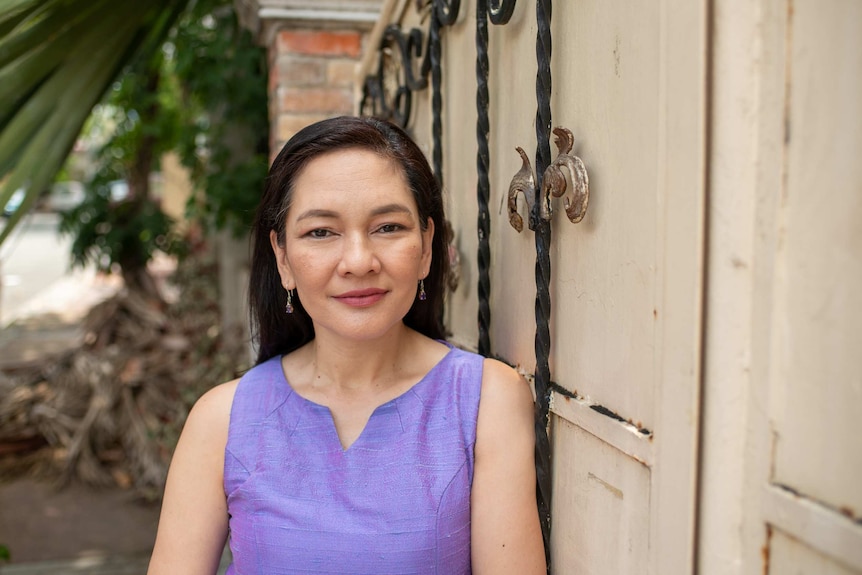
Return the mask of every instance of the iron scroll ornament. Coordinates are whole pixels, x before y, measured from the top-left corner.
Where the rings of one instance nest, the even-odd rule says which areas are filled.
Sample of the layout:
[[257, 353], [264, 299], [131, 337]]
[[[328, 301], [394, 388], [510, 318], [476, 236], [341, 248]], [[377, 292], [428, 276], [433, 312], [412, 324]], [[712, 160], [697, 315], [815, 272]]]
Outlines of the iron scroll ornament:
[[[429, 49], [423, 49], [424, 35], [420, 29], [415, 28], [406, 33], [396, 25], [390, 25], [385, 30], [380, 41], [378, 65], [375, 75], [366, 77], [360, 107], [362, 114], [390, 120], [406, 129], [412, 108], [412, 93], [427, 88], [430, 66]], [[418, 74], [414, 73], [414, 61], [421, 58]]]
[[[558, 152], [557, 157], [543, 173], [541, 188], [541, 193], [537, 194], [535, 180], [529, 159], [521, 147], [515, 148], [522, 160], [522, 166], [511, 181], [508, 194], [508, 211], [510, 225], [520, 233], [523, 228], [523, 219], [517, 210], [517, 195], [523, 193], [529, 212], [534, 213], [535, 203], [539, 202], [538, 211], [539, 217], [546, 222], [550, 221], [552, 214], [551, 198], [565, 197], [564, 205], [568, 219], [573, 223], [581, 222], [586, 213], [589, 201], [589, 180], [586, 168], [582, 160], [578, 157], [570, 154], [574, 144], [574, 138], [571, 131], [562, 127], [556, 127], [553, 131]], [[567, 193], [569, 185], [564, 170], [568, 172], [572, 185], [571, 192]], [[531, 217], [528, 222], [528, 229], [535, 230], [535, 223]]]
[[508, 23], [514, 11], [516, 4], [516, 0], [484, 0], [488, 6], [488, 16], [491, 22], [496, 25], [503, 25]]
[[451, 26], [457, 19], [460, 9], [460, 0], [417, 0], [417, 5], [421, 5], [423, 1], [427, 4], [432, 4], [435, 15], [441, 26]]
[[[391, 24], [385, 29], [378, 46], [378, 62], [375, 74], [365, 77], [359, 109], [361, 114], [389, 120], [406, 129], [410, 120], [413, 93], [427, 89], [430, 75], [434, 84], [435, 98], [439, 100], [440, 78], [440, 28], [455, 24], [460, 10], [460, 0], [416, 0], [417, 11], [427, 10], [431, 20], [427, 34], [417, 27], [406, 32], [396, 24]], [[440, 165], [435, 165], [435, 172], [441, 180]]]

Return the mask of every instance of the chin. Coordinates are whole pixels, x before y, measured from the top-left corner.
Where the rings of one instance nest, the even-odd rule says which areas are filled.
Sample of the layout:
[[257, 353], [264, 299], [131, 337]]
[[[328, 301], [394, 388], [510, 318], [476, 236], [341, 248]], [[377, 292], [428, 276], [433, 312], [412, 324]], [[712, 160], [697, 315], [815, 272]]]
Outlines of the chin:
[[369, 342], [378, 340], [396, 332], [407, 329], [402, 319], [398, 319], [397, 322], [385, 322], [377, 323], [372, 318], [367, 321], [359, 321], [339, 324], [337, 327], [323, 327], [329, 332], [342, 338], [359, 342]]

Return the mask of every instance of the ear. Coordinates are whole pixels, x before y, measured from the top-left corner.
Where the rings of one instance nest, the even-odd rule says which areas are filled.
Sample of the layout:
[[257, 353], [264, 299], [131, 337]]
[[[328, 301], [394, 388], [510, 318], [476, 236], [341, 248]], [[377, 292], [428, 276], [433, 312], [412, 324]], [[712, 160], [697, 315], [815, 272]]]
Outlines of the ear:
[[270, 230], [270, 239], [282, 285], [287, 290], [293, 289], [292, 273], [286, 256], [286, 248], [278, 244], [278, 238], [276, 230]]
[[432, 246], [435, 228], [433, 219], [430, 216], [427, 221], [426, 229], [422, 230], [422, 252], [420, 268], [420, 279], [424, 279], [430, 272], [430, 268], [432, 260]]

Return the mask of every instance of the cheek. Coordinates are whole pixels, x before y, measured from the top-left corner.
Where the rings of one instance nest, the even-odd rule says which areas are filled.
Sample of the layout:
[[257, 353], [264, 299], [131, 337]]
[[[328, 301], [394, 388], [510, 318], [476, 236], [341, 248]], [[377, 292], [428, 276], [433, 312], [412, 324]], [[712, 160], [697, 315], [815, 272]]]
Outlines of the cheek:
[[304, 252], [288, 253], [288, 261], [294, 276], [295, 281], [302, 284], [313, 283], [322, 276], [326, 276], [326, 258], [320, 254], [315, 255]]
[[392, 251], [393, 259], [396, 259], [404, 265], [412, 264], [419, 265], [422, 255], [422, 244], [421, 239], [417, 239], [414, 241], [406, 242], [394, 250]]

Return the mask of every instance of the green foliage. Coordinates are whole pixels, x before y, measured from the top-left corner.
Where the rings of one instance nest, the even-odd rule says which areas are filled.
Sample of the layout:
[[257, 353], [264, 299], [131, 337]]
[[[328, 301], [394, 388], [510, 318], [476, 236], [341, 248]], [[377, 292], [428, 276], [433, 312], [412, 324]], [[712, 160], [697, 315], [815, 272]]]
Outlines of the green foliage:
[[[240, 237], [250, 229], [255, 209], [259, 201], [268, 166], [265, 155], [259, 155], [221, 171], [216, 168], [211, 169], [205, 176], [206, 193], [203, 201], [192, 203], [189, 212], [192, 217], [200, 217], [217, 229], [230, 229], [236, 237]], [[225, 165], [227, 161], [219, 159], [227, 154], [223, 151], [216, 149], [212, 166]]]
[[[96, 174], [88, 184], [85, 202], [61, 217], [61, 232], [72, 235], [72, 263], [83, 266], [92, 263], [100, 270], [109, 271], [117, 265], [125, 272], [137, 273], [142, 271], [157, 249], [170, 252], [176, 244], [170, 238], [171, 221], [150, 197], [149, 177], [160, 156], [175, 145], [178, 132], [178, 88], [170, 79], [163, 51], [134, 60], [106, 95], [99, 109], [101, 124], [109, 124], [110, 137], [96, 154]], [[128, 197], [112, 198], [112, 181], [115, 190], [121, 188], [128, 191]]]
[[[231, 3], [226, 0], [199, 0], [180, 18], [163, 49], [131, 63], [100, 104], [89, 126], [92, 134], [101, 131], [111, 134], [97, 155], [97, 173], [89, 184], [86, 201], [62, 219], [62, 230], [74, 236], [72, 254], [75, 264], [93, 263], [105, 271], [117, 265], [128, 271], [144, 267], [156, 249], [172, 252], [179, 248], [175, 238], [170, 235], [170, 221], [151, 199], [145, 176], [155, 168], [160, 156], [170, 150], [178, 150], [199, 192], [189, 205], [189, 215], [219, 229], [228, 227], [238, 236], [248, 229], [268, 167], [268, 126], [265, 52], [255, 45], [247, 31], [240, 28]], [[110, 182], [129, 182], [130, 200], [117, 203], [110, 199]]]
[[[164, 246], [164, 218], [149, 199], [144, 170], [155, 167], [162, 152], [175, 148], [191, 171], [199, 193], [189, 212], [217, 228], [228, 227], [239, 235], [246, 231], [259, 198], [268, 163], [267, 67], [265, 51], [239, 26], [230, 0], [158, 0], [118, 3], [107, 0], [9, 0], [0, 11], [0, 206], [20, 187], [28, 191], [24, 203], [0, 231], [0, 244], [57, 176], [91, 111], [110, 119], [117, 130], [99, 155], [99, 170], [87, 194], [94, 205], [79, 207], [77, 222], [65, 217], [65, 230], [76, 235], [74, 259], [101, 263], [138, 262], [140, 257], [125, 259], [126, 252], [148, 257], [154, 246]], [[104, 184], [114, 178], [128, 180], [133, 198], [126, 206], [111, 204], [105, 197]], [[130, 242], [144, 240], [146, 245], [121, 249], [119, 239]]]
[[[105, 111], [101, 120], [113, 124], [113, 134], [103, 150], [99, 154], [100, 170], [114, 171], [118, 176], [124, 175], [140, 160], [139, 156], [142, 151], [156, 159], [166, 152], [174, 148], [178, 140], [180, 116], [179, 88], [171, 76], [169, 64], [165, 59], [164, 53], [160, 50], [150, 58], [133, 62], [106, 95], [100, 108]], [[152, 148], [143, 150], [144, 145]]]
[[172, 40], [175, 52], [174, 69], [185, 95], [184, 109], [192, 111], [186, 115], [178, 148], [186, 166], [191, 169], [194, 181], [206, 193], [190, 205], [190, 212], [218, 229], [229, 228], [239, 237], [248, 230], [261, 193], [268, 166], [269, 127], [267, 93], [267, 64], [265, 51], [255, 44], [249, 32], [240, 27], [232, 3], [228, 0], [199, 0], [183, 17]]
[[9, 549], [4, 545], [0, 544], [0, 561], [10, 561], [11, 559], [11, 555]]
[[28, 192], [25, 201], [0, 232], [0, 244], [4, 241], [41, 192], [49, 186], [62, 166], [91, 110], [127, 63], [134, 58], [158, 52], [164, 38], [181, 12], [186, 9], [189, 0], [149, 0], [145, 2], [113, 2], [109, 0], [8, 0], [0, 10], [0, 182], [0, 205], [4, 205], [16, 189], [23, 188]]
[[182, 247], [172, 231], [173, 221], [161, 211], [156, 203], [147, 198], [128, 198], [118, 201], [111, 199], [111, 186], [116, 180], [111, 179], [112, 172], [108, 170], [100, 173], [87, 188], [85, 201], [62, 216], [60, 228], [61, 232], [74, 235], [71, 250], [73, 263], [82, 267], [91, 264], [101, 271], [111, 271], [115, 264], [127, 271], [144, 268], [157, 249], [167, 253], [179, 253]]

